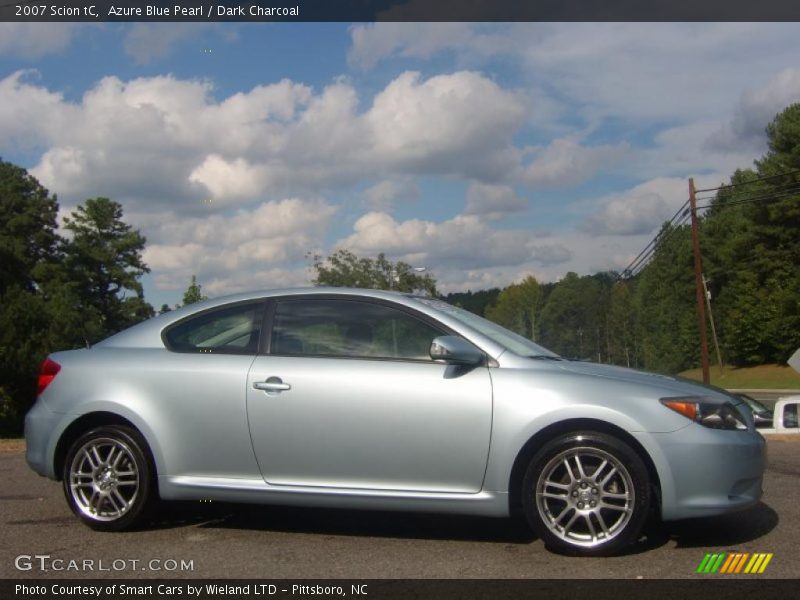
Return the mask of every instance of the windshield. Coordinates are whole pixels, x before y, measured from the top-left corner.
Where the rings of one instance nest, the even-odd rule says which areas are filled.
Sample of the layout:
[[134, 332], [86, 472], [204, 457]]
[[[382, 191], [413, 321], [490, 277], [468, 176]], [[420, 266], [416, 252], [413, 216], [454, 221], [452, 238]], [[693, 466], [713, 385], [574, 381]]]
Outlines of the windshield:
[[769, 412], [769, 409], [758, 401], [751, 397], [745, 394], [737, 394], [738, 397], [745, 401], [752, 411], [757, 414]]
[[535, 358], [560, 359], [558, 355], [526, 338], [511, 331], [495, 323], [468, 311], [451, 305], [443, 301], [430, 298], [413, 297], [415, 300], [450, 316], [489, 338], [503, 347], [520, 356]]

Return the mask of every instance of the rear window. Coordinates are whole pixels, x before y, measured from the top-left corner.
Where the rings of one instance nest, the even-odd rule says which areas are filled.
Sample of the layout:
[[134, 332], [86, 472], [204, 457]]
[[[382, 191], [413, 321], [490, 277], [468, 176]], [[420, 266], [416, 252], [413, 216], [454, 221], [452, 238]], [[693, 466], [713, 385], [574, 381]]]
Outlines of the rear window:
[[245, 304], [205, 312], [182, 321], [168, 329], [164, 334], [165, 343], [169, 349], [178, 352], [240, 354], [257, 354], [263, 311], [263, 303]]

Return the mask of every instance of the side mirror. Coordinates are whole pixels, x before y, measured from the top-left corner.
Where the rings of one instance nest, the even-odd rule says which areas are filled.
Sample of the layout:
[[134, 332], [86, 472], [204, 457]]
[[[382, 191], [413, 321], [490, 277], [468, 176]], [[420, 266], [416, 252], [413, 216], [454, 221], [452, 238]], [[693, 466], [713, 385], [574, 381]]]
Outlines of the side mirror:
[[454, 336], [441, 336], [434, 339], [431, 344], [430, 351], [431, 358], [435, 360], [442, 360], [450, 364], [476, 366], [482, 363], [486, 356], [477, 348], [462, 338]]

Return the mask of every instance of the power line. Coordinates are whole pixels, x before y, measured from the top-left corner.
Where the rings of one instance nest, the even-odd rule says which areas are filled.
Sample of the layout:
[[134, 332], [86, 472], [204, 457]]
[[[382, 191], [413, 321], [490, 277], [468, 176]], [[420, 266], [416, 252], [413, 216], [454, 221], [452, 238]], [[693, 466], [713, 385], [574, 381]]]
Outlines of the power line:
[[[641, 256], [647, 252], [651, 245], [655, 244], [661, 232], [659, 232], [656, 236], [633, 260], [631, 264], [628, 268], [630, 268]], [[685, 215], [685, 209], [689, 202], [688, 199], [678, 210], [666, 223], [670, 225], [674, 223], [675, 219], [683, 212]]]
[[[686, 208], [691, 201], [687, 200], [678, 210], [672, 218], [664, 224], [659, 232], [643, 249], [619, 275], [618, 280], [631, 278], [639, 274], [658, 250], [687, 223], [691, 215], [690, 210]], [[752, 196], [744, 196], [723, 202], [713, 203], [717, 199], [717, 194], [696, 198], [696, 201], [707, 201], [710, 203], [703, 205], [696, 205], [696, 210], [706, 210], [712, 208], [720, 208], [761, 201], [769, 201], [791, 196], [800, 192], [800, 182], [789, 182], [791, 183], [776, 186], [770, 193]], [[761, 177], [744, 182], [699, 190], [695, 190], [695, 194], [699, 192], [713, 192], [774, 179], [800, 173], [800, 169], [769, 176]], [[670, 228], [665, 232], [666, 227]]]
[[716, 191], [723, 189], [742, 186], [769, 180], [786, 176], [800, 173], [800, 169], [790, 171], [770, 176], [761, 177], [742, 182], [730, 184], [724, 184], [719, 187], [696, 190], [696, 193], [702, 193]]
[[736, 198], [732, 199], [723, 203], [712, 203], [704, 205], [698, 205], [698, 209], [716, 208], [720, 209], [732, 206], [756, 202], [776, 200], [800, 194], [800, 183], [797, 183], [777, 189], [772, 193], [755, 196]]
[[[737, 200], [747, 196], [747, 194], [760, 194], [764, 196], [769, 196], [777, 192], [796, 189], [800, 186], [800, 182], [796, 181], [775, 186], [771, 190], [771, 191], [765, 194], [762, 190], [756, 190], [733, 196], [733, 200]], [[718, 194], [714, 194], [695, 198], [697, 202], [712, 201], [712, 202], [718, 198]], [[727, 201], [725, 203], [721, 203], [718, 205], [723, 206], [729, 203]]]
[[[664, 227], [677, 227], [684, 223], [689, 213], [687, 207], [690, 201], [686, 200], [671, 218], [664, 224], [659, 232], [631, 262], [621, 274], [619, 279], [628, 278], [632, 276], [631, 274], [642, 262], [646, 262], [650, 258], [657, 248], [662, 237], [667, 237], [671, 232], [664, 233]], [[683, 222], [676, 226], [676, 220]]]
[[628, 273], [627, 278], [634, 277], [640, 273], [647, 265], [652, 257], [679, 232], [683, 231], [682, 227], [688, 223], [691, 217], [691, 213], [687, 211], [681, 219], [673, 224], [669, 230], [665, 232], [661, 231], [648, 246], [653, 245], [647, 253], [626, 269]]

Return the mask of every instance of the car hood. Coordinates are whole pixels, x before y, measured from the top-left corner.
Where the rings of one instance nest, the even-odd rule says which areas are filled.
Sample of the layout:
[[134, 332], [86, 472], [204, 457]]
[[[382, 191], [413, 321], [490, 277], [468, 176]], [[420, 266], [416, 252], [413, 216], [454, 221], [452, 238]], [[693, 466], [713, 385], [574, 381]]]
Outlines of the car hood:
[[558, 368], [566, 371], [632, 383], [648, 385], [664, 389], [674, 396], [723, 396], [737, 404], [741, 402], [724, 390], [680, 377], [670, 376], [637, 370], [623, 367], [586, 362], [565, 360], [552, 363]]

